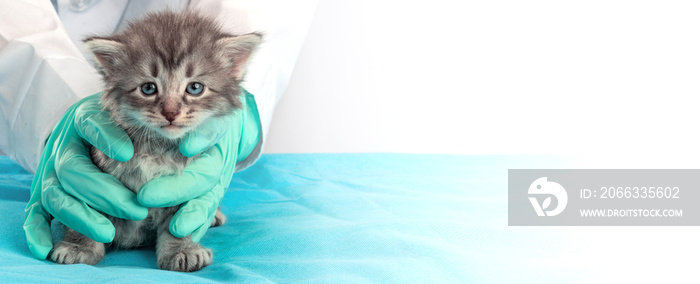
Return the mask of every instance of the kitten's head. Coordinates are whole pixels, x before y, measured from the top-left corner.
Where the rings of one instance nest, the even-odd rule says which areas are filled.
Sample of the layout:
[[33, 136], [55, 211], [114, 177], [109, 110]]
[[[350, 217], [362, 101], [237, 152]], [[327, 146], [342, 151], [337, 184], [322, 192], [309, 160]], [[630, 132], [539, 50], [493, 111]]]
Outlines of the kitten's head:
[[228, 114], [241, 107], [239, 84], [243, 78], [246, 63], [261, 40], [261, 35], [256, 33], [236, 36], [223, 32], [218, 24], [213, 20], [194, 12], [178, 13], [168, 11], [155, 14], [150, 14], [141, 20], [131, 23], [123, 32], [107, 37], [91, 37], [84, 40], [85, 46], [94, 56], [95, 65], [103, 76], [105, 83], [105, 90], [102, 100], [103, 105], [111, 114], [113, 119], [123, 127], [154, 131], [169, 139], [177, 139], [201, 124], [209, 118]]

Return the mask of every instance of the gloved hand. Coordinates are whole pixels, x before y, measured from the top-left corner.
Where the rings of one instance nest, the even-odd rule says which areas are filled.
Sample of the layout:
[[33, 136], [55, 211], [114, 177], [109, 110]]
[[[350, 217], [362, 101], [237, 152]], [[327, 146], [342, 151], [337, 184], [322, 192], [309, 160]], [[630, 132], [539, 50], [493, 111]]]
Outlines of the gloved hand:
[[172, 234], [177, 237], [192, 236], [193, 241], [198, 242], [210, 226], [223, 196], [231, 181], [237, 162], [245, 158], [252, 152], [260, 138], [258, 113], [253, 96], [245, 91], [242, 97], [243, 109], [221, 118], [189, 135], [180, 143], [180, 149], [183, 155], [190, 157], [202, 152], [201, 156], [188, 165], [180, 176], [166, 176], [151, 180], [142, 186], [137, 195], [138, 201], [146, 207], [163, 207], [172, 206], [184, 203], [172, 219], [169, 227]]
[[58, 123], [48, 139], [31, 186], [30, 199], [25, 210], [25, 219], [24, 228], [29, 248], [33, 255], [40, 259], [45, 259], [52, 248], [50, 224], [52, 216], [65, 225], [99, 242], [108, 243], [114, 238], [115, 229], [111, 222], [97, 211], [121, 218], [135, 220], [144, 219], [148, 213], [147, 209], [137, 202], [136, 195], [114, 177], [103, 172], [93, 164], [89, 152], [88, 144], [93, 145], [112, 159], [124, 162], [133, 156], [133, 145], [126, 133], [112, 122], [107, 114], [101, 111], [99, 102], [100, 96], [98, 94], [86, 98], [73, 105]]

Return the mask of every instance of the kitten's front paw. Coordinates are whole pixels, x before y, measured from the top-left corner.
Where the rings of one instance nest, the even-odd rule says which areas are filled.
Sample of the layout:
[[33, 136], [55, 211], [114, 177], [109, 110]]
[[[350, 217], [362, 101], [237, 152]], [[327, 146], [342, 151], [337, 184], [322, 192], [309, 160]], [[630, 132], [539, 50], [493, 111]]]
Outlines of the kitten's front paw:
[[100, 262], [104, 256], [104, 248], [100, 249], [97, 247], [83, 246], [73, 243], [62, 241], [54, 246], [50, 256], [51, 260], [59, 264], [75, 264], [80, 263], [85, 264], [94, 265]]
[[214, 227], [222, 225], [226, 222], [227, 219], [225, 215], [218, 209], [215, 215], [215, 217], [211, 225], [211, 227]]
[[184, 272], [192, 272], [197, 271], [207, 266], [212, 263], [213, 256], [211, 250], [200, 246], [188, 246], [165, 255], [159, 255], [158, 260], [158, 265], [161, 269]]

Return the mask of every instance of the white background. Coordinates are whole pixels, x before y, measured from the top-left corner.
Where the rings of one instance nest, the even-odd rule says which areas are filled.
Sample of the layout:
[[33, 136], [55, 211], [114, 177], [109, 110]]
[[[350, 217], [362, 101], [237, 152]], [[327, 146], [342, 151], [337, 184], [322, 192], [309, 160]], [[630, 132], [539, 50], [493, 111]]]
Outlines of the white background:
[[691, 1], [335, 1], [321, 0], [287, 92], [277, 107], [265, 149], [267, 153], [364, 152], [394, 152], [472, 154], [544, 154], [656, 156], [677, 160], [697, 155], [699, 114], [700, 64], [700, 6]]

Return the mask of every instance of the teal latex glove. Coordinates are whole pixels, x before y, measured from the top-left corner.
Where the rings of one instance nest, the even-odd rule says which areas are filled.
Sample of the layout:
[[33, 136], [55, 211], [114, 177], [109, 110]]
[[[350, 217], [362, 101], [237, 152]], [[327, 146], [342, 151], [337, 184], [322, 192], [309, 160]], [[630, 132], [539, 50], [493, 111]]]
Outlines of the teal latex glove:
[[166, 176], [151, 180], [140, 189], [137, 198], [140, 203], [148, 207], [165, 207], [183, 204], [172, 219], [169, 227], [172, 234], [177, 237], [184, 237], [191, 235], [193, 241], [198, 242], [210, 226], [223, 196], [231, 181], [237, 162], [246, 158], [254, 149], [260, 138], [260, 123], [254, 99], [251, 94], [245, 92], [242, 98], [243, 109], [209, 124], [188, 135], [180, 144], [180, 149], [184, 156], [193, 156], [205, 149], [199, 157], [186, 167], [182, 174], [177, 176]]
[[31, 186], [30, 199], [25, 210], [25, 219], [24, 228], [29, 249], [34, 256], [45, 260], [52, 247], [50, 224], [52, 216], [62, 223], [94, 240], [105, 243], [109, 242], [114, 238], [115, 230], [111, 222], [97, 211], [124, 219], [139, 220], [144, 219], [148, 214], [147, 209], [138, 203], [135, 195], [113, 176], [104, 173], [94, 165], [90, 157], [88, 144], [93, 145], [111, 158], [124, 162], [133, 156], [133, 146], [130, 139], [122, 129], [112, 123], [108, 115], [100, 110], [99, 95], [93, 95], [78, 102], [70, 108], [56, 126], [48, 139]]

